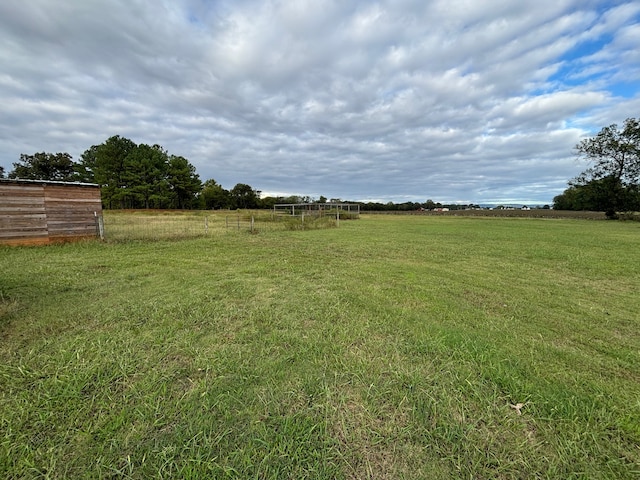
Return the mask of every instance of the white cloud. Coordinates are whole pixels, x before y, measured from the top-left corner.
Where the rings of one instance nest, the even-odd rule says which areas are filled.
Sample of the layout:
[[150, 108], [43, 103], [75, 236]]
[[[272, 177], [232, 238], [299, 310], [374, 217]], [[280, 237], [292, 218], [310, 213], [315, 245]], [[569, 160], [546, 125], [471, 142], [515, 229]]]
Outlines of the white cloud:
[[[582, 167], [574, 162], [571, 149], [582, 136], [638, 113], [638, 49], [640, 6], [634, 2], [547, 0], [517, 2], [489, 1], [382, 1], [188, 0], [156, 2], [133, 1], [9, 0], [0, 4], [0, 79], [0, 162], [8, 171], [21, 152], [67, 151], [77, 159], [86, 148], [118, 133], [140, 143], [160, 143], [171, 152], [190, 158], [203, 179], [214, 178], [228, 189], [241, 182], [260, 190], [354, 199], [416, 199], [487, 201], [491, 199], [548, 203]], [[617, 88], [622, 82], [627, 86], [624, 97]]]

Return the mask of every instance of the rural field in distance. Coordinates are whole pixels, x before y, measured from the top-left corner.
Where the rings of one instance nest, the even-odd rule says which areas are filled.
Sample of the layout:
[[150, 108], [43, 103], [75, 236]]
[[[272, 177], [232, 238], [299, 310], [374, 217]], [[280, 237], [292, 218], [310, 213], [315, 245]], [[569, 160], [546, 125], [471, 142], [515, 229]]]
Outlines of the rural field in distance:
[[221, 229], [203, 238], [155, 241], [89, 242], [41, 247], [0, 247], [0, 478], [243, 478], [404, 479], [639, 478], [640, 466], [640, 222], [553, 219], [364, 215], [358, 220], [341, 222], [337, 229], [247, 232]]

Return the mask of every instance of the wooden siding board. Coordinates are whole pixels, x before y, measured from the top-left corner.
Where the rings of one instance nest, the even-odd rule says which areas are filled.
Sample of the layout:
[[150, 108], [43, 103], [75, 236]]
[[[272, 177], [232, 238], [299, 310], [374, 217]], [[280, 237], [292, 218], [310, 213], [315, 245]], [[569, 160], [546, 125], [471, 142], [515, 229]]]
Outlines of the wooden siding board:
[[41, 196], [0, 196], [0, 205], [5, 204], [28, 204], [26, 205], [35, 204], [44, 204], [44, 198]]
[[9, 217], [24, 216], [32, 215], [37, 214], [42, 215], [46, 215], [46, 212], [44, 206], [36, 208], [18, 207], [6, 207], [0, 206], [0, 215]]
[[66, 197], [50, 196], [45, 196], [45, 201], [48, 202], [72, 203], [80, 203], [84, 202], [89, 203], [99, 203], [98, 199], [92, 197], [80, 196], [70, 196]]
[[20, 185], [20, 186], [4, 184], [0, 184], [0, 197], [9, 196], [11, 197], [16, 196], [37, 196], [41, 197], [44, 189], [43, 185], [28, 186]]
[[12, 223], [28, 222], [41, 221], [46, 221], [46, 216], [44, 212], [42, 213], [32, 213], [26, 214], [22, 213], [18, 215], [4, 215], [0, 214], [0, 222], [3, 222], [7, 224]]
[[18, 231], [4, 232], [0, 233], [0, 239], [28, 238], [35, 237], [48, 237], [49, 233], [45, 230], [46, 231], [40, 230], [27, 230], [22, 231]]
[[35, 228], [46, 229], [46, 222], [41, 219], [17, 219], [13, 221], [9, 222], [0, 219], [0, 230], [5, 231], [9, 231], [18, 229], [29, 228]]

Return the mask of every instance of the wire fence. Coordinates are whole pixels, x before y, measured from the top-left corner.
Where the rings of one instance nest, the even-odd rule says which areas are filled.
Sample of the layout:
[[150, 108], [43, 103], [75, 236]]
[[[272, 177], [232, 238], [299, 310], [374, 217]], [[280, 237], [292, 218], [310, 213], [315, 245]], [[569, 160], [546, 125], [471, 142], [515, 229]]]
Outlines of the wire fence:
[[331, 228], [338, 226], [340, 220], [333, 217], [321, 217], [310, 215], [286, 216], [276, 215], [269, 211], [192, 211], [188, 212], [178, 211], [136, 211], [110, 210], [104, 212], [97, 226], [98, 235], [104, 240], [110, 242], [119, 242], [135, 240], [164, 240], [196, 238], [227, 234], [235, 232], [247, 233], [258, 233], [271, 231], [300, 230]]
[[133, 240], [149, 240], [195, 238], [213, 234], [216, 227], [215, 217], [195, 214], [163, 213], [116, 211], [105, 211], [103, 215], [104, 233], [104, 240], [113, 242]]

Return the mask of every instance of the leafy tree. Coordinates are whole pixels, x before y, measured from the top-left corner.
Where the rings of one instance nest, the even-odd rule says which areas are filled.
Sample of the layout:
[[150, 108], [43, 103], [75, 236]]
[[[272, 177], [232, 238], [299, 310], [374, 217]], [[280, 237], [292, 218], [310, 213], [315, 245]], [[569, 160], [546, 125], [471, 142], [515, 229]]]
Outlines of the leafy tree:
[[129, 201], [132, 206], [140, 206], [144, 208], [161, 208], [168, 195], [163, 190], [168, 190], [164, 182], [167, 172], [168, 154], [160, 145], [150, 146], [146, 144], [140, 144], [133, 148], [125, 158], [124, 167], [122, 178], [127, 187], [126, 192], [130, 197]]
[[259, 208], [268, 209], [273, 209], [276, 204], [283, 203], [281, 197], [280, 197], [266, 196], [268, 197], [261, 198], [259, 204]]
[[166, 181], [170, 194], [171, 207], [180, 209], [185, 208], [193, 208], [195, 205], [196, 196], [202, 189], [202, 184], [196, 171], [194, 166], [189, 163], [184, 157], [172, 155], [168, 158]]
[[575, 146], [578, 156], [591, 163], [591, 167], [586, 170], [569, 184], [578, 187], [587, 187], [597, 192], [601, 202], [598, 209], [606, 211], [608, 216], [614, 216], [616, 211], [629, 209], [625, 202], [627, 189], [632, 189], [640, 183], [640, 122], [632, 117], [625, 120], [623, 128], [619, 130], [616, 124], [605, 127], [594, 137], [583, 140]]
[[570, 186], [561, 194], [554, 197], [553, 202], [553, 208], [556, 210], [583, 210], [583, 208], [580, 208], [579, 197], [579, 193], [578, 188], [574, 186]]
[[232, 208], [243, 209], [248, 209], [257, 208], [259, 204], [259, 192], [255, 190], [247, 184], [237, 183], [230, 192]]
[[94, 171], [96, 167], [98, 146], [94, 145], [88, 149], [80, 156], [80, 160], [74, 167], [76, 177], [78, 181], [90, 183], [96, 183]]
[[74, 181], [74, 163], [71, 156], [67, 153], [57, 153], [55, 154], [42, 152], [31, 155], [21, 154], [20, 161], [13, 163], [14, 169], [9, 174], [9, 178], [17, 178], [35, 180], [70, 181]]
[[102, 144], [92, 146], [81, 155], [81, 163], [77, 169], [84, 178], [97, 183], [101, 185], [103, 204], [108, 208], [120, 207], [125, 209], [127, 198], [132, 195], [127, 191], [126, 170], [128, 156], [137, 146], [134, 142], [126, 138], [117, 135], [109, 138]]
[[91, 181], [102, 185], [102, 199], [106, 208], [196, 208], [199, 204], [198, 195], [203, 187], [194, 167], [184, 157], [171, 155], [160, 145], [136, 144], [131, 140], [116, 135], [109, 138], [102, 144], [92, 146], [82, 154], [80, 163], [76, 168], [76, 175], [87, 181]]
[[5, 170], [3, 166], [0, 166], [0, 178], [5, 178]]
[[362, 204], [362, 206], [363, 210], [372, 211], [383, 211], [384, 209], [384, 205], [378, 202], [367, 202]]
[[201, 200], [204, 204], [204, 208], [209, 209], [216, 209], [229, 208], [230, 204], [230, 193], [220, 185], [213, 179], [208, 179], [204, 184], [200, 196]]
[[305, 203], [305, 199], [303, 197], [296, 195], [292, 195], [285, 197], [281, 197], [281, 201], [278, 203], [292, 204], [296, 204]]
[[576, 210], [605, 211], [610, 218], [616, 218], [615, 210], [611, 209], [613, 204], [623, 205], [625, 210], [636, 210], [640, 207], [638, 203], [638, 195], [639, 187], [636, 185], [625, 186], [613, 176], [608, 176], [603, 178], [592, 180], [583, 184], [573, 184], [560, 195], [554, 197], [554, 209], [561, 210]]
[[404, 203], [396, 204], [395, 208], [400, 211], [410, 211], [417, 210], [421, 207], [419, 203], [409, 202], [402, 202]]

